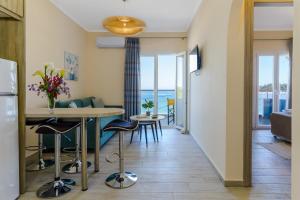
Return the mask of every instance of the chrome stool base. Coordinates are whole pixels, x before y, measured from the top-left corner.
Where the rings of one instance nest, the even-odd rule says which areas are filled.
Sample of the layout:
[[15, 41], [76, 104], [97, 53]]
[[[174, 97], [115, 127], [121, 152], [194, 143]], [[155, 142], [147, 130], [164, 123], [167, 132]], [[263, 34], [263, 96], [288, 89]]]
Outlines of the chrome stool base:
[[48, 183], [39, 188], [37, 192], [37, 196], [40, 198], [49, 198], [58, 197], [63, 195], [71, 191], [71, 190], [72, 189], [65, 185], [75, 185], [75, 181], [74, 181], [70, 179], [61, 179], [63, 180], [59, 180], [51, 182]]
[[38, 164], [34, 163], [36, 164], [29, 165], [26, 169], [26, 171], [31, 172], [36, 171], [40, 171], [52, 166], [56, 163], [55, 162], [54, 160], [47, 160], [41, 159]]
[[[79, 173], [81, 172], [81, 168], [82, 164], [81, 160], [77, 160], [77, 161], [72, 162], [74, 163], [70, 163], [64, 166], [62, 169], [63, 172], [69, 174], [74, 174]], [[88, 169], [91, 165], [91, 162], [87, 161], [87, 167]]]
[[117, 189], [120, 189], [127, 188], [133, 185], [137, 182], [138, 178], [136, 174], [130, 172], [127, 172], [123, 173], [115, 173], [111, 175], [107, 178], [105, 183], [110, 187]]

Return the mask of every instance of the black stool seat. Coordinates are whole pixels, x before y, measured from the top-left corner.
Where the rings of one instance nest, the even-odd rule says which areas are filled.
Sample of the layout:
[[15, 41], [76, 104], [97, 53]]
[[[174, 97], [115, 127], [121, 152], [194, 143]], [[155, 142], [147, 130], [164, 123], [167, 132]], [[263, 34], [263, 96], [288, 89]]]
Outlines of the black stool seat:
[[78, 121], [67, 121], [55, 120], [53, 121], [47, 122], [40, 125], [36, 131], [36, 133], [43, 134], [64, 134], [70, 131], [79, 126], [80, 126], [80, 122]]
[[44, 119], [36, 118], [37, 119], [33, 118], [28, 118], [30, 119], [26, 119], [26, 126], [36, 126], [47, 122], [50, 121], [54, 120], [54, 118], [48, 118]]
[[103, 128], [103, 131], [131, 131], [137, 129], [138, 125], [138, 121], [134, 121], [130, 122], [123, 120], [119, 119], [115, 119], [117, 120], [114, 120], [108, 124]]

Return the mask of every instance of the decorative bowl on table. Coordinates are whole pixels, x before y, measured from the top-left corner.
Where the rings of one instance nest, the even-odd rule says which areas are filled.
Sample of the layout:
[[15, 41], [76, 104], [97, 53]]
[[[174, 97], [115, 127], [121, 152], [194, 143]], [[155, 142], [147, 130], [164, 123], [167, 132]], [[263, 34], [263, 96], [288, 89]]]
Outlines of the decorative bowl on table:
[[157, 119], [158, 117], [158, 115], [156, 114], [154, 114], [150, 117], [153, 119]]

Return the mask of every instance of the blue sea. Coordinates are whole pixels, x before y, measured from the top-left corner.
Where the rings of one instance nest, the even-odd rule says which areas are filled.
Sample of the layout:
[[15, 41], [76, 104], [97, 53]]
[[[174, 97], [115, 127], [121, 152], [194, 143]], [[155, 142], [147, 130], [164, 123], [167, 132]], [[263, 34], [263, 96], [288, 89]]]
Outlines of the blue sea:
[[[175, 99], [175, 90], [159, 90], [158, 93], [158, 113], [161, 114], [167, 114], [167, 99]], [[154, 91], [152, 90], [142, 90], [141, 93], [141, 103], [142, 105], [145, 101], [145, 99], [149, 100], [154, 101]], [[147, 111], [142, 107], [141, 109], [142, 113], [145, 113]], [[153, 112], [153, 108], [152, 111], [150, 112]]]

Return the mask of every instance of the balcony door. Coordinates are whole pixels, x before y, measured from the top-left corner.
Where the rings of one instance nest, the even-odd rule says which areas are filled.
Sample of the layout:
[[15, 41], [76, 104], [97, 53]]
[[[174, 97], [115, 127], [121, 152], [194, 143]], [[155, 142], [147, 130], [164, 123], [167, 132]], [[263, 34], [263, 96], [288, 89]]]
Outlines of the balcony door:
[[289, 96], [290, 63], [288, 54], [279, 54], [275, 53], [273, 54], [257, 54], [256, 59], [256, 75], [255, 100], [256, 106], [254, 106], [255, 110], [255, 128], [270, 128], [270, 117], [273, 112], [281, 112], [288, 108]]
[[[157, 55], [141, 56], [141, 100], [142, 104], [147, 100], [153, 100], [155, 107], [151, 110], [153, 114], [158, 114], [167, 116], [168, 112], [168, 108], [167, 99], [173, 99], [175, 102], [175, 117], [169, 124], [169, 126], [177, 126], [184, 127], [185, 119], [185, 113], [186, 111], [185, 106], [186, 102], [185, 81], [185, 61], [186, 57], [182, 54], [178, 55], [174, 54], [163, 54], [161, 55]], [[162, 125], [168, 125], [168, 121], [164, 120]], [[146, 110], [142, 108], [142, 114], [146, 114]]]
[[186, 64], [186, 53], [184, 52], [185, 53], [181, 53], [176, 56], [176, 127], [184, 132], [186, 132], [186, 128], [187, 114], [186, 116], [187, 110], [187, 80], [186, 73], [187, 75]]

